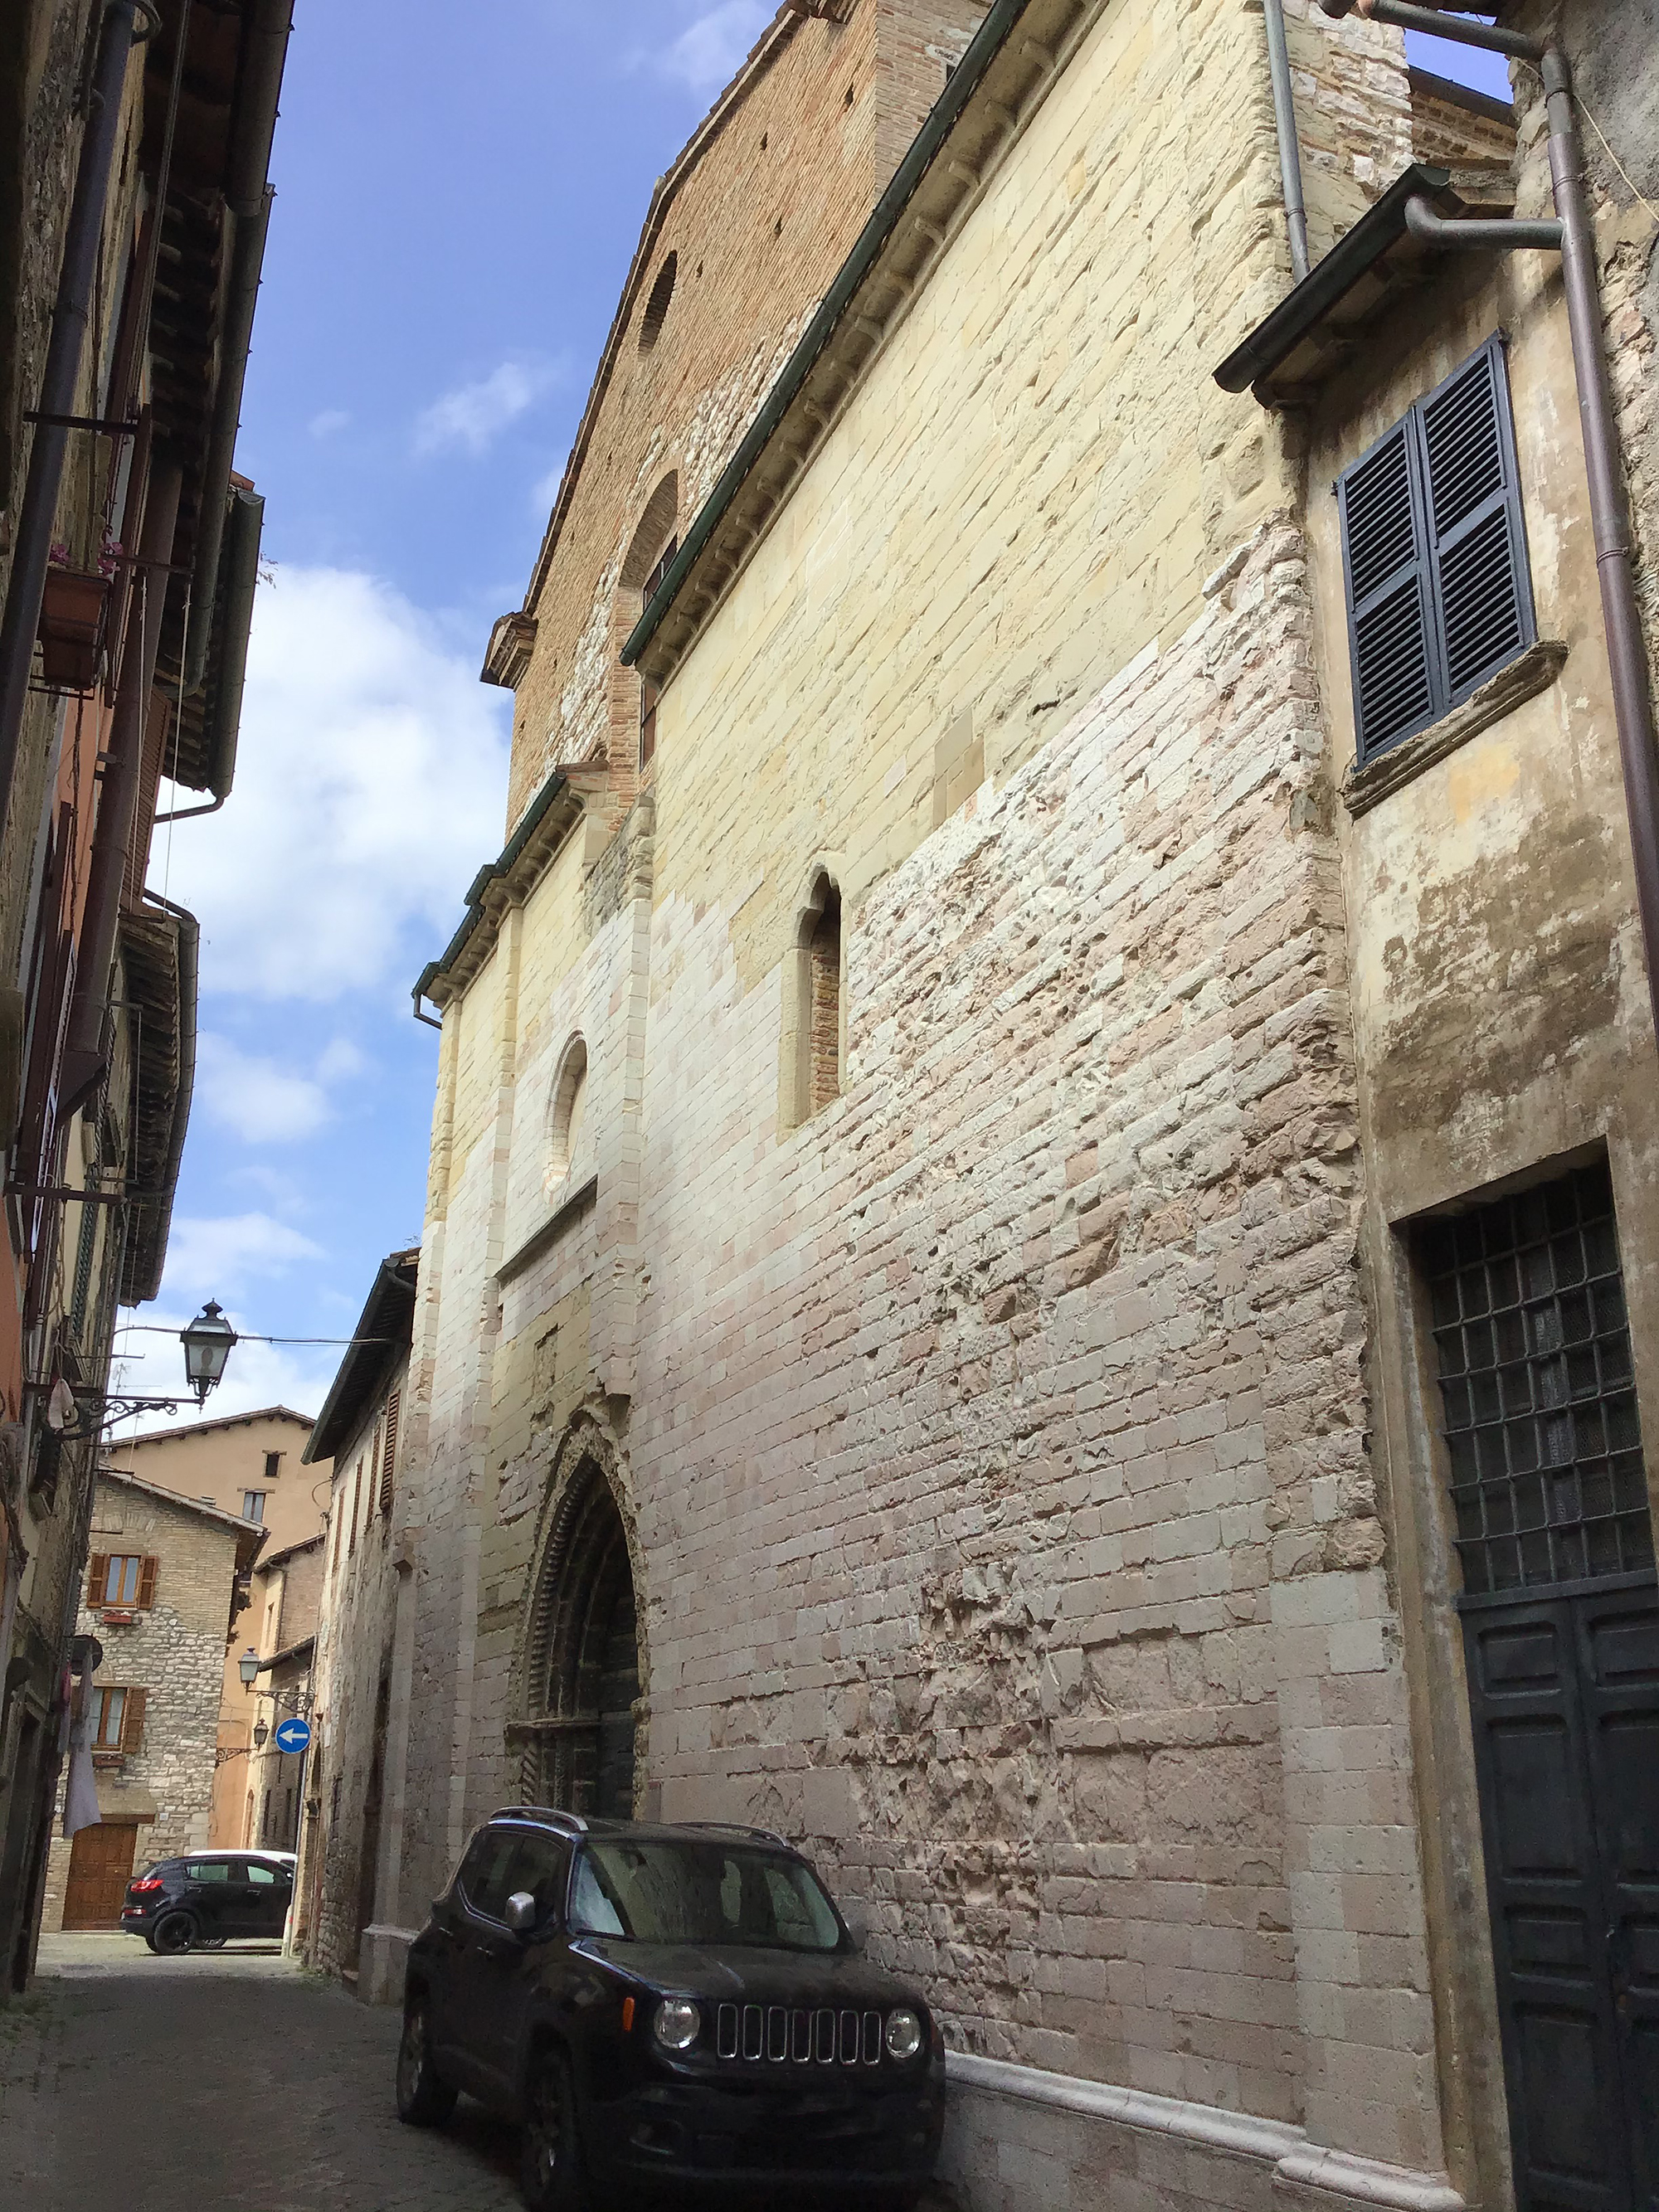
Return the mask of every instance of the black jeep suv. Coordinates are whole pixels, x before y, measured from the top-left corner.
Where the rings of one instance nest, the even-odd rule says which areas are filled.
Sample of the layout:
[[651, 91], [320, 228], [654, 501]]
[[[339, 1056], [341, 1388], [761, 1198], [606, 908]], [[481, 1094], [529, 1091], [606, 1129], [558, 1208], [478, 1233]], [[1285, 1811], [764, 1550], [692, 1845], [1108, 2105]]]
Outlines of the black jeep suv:
[[522, 1807], [497, 1813], [478, 1831], [409, 1954], [396, 2091], [400, 2117], [417, 2125], [446, 2120], [461, 2088], [524, 2124], [522, 2188], [531, 2212], [574, 2212], [654, 2185], [671, 2186], [676, 2203], [706, 2189], [726, 2202], [750, 2191], [838, 2197], [866, 2207], [913, 2204], [933, 2167], [945, 2116], [944, 2044], [918, 1990], [867, 1963], [807, 1861], [768, 1832], [703, 1823], [655, 1826]]

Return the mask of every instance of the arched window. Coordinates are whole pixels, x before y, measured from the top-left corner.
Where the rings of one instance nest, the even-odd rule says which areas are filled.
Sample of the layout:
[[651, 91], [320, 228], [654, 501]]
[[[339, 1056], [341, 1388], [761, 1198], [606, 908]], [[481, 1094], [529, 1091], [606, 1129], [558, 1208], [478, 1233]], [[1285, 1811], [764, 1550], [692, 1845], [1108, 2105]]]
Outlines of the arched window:
[[826, 884], [823, 907], [808, 942], [809, 1039], [806, 1102], [808, 1115], [816, 1113], [840, 1095], [842, 910], [839, 892]]
[[678, 550], [678, 474], [671, 471], [658, 483], [635, 529], [621, 567], [613, 615], [611, 759], [615, 765], [634, 760], [641, 770], [650, 763], [655, 750], [656, 687], [620, 663], [621, 648], [668, 569]]
[[840, 890], [827, 872], [818, 872], [804, 907], [798, 911], [794, 944], [785, 975], [783, 1122], [786, 1127], [799, 1126], [840, 1096], [842, 1085], [844, 1018], [843, 999], [843, 919]]
[[635, 1706], [641, 1690], [635, 1598], [626, 1532], [604, 1471], [590, 1461], [579, 1470], [558, 1516], [537, 1597], [527, 1686], [531, 1707], [525, 1729], [532, 1751], [525, 1779], [532, 1800], [584, 1814], [629, 1819], [634, 1809]]
[[676, 284], [678, 264], [677, 252], [671, 251], [661, 264], [649, 295], [641, 324], [638, 343], [641, 352], [649, 351], [655, 346], [666, 319]]
[[584, 1119], [587, 1054], [584, 1040], [577, 1036], [568, 1048], [555, 1086], [551, 1104], [548, 1164], [544, 1185], [550, 1196], [565, 1179], [580, 1149]]

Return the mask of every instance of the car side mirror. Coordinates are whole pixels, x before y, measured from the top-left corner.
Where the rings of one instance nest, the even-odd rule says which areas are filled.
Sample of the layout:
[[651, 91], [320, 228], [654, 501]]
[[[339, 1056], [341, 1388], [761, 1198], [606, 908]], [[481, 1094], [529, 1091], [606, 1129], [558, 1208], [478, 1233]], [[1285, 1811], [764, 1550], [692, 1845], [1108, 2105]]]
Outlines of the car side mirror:
[[512, 1894], [506, 1901], [503, 1916], [506, 1927], [512, 1933], [518, 1936], [526, 1936], [532, 1932], [539, 1917], [536, 1899], [531, 1893], [521, 1891]]

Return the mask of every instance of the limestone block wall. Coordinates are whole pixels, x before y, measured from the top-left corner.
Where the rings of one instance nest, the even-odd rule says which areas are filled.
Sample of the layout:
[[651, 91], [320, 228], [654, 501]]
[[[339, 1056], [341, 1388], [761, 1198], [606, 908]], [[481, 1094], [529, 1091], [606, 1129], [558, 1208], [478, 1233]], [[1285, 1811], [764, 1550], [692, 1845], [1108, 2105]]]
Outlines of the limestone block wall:
[[[581, 1450], [606, 1467], [629, 1528], [641, 1621], [642, 1809], [767, 1820], [802, 1838], [938, 1993], [963, 2063], [1178, 2104], [1204, 2141], [1249, 2114], [1250, 2191], [1307, 2140], [1415, 2179], [1443, 2162], [1407, 1699], [1385, 1526], [1368, 1457], [1357, 1118], [1340, 855], [1332, 822], [1296, 453], [1254, 400], [1222, 398], [1208, 371], [1283, 289], [1283, 230], [1259, 15], [1241, 7], [1104, 6], [662, 696], [656, 765], [599, 866], [580, 836], [495, 931], [489, 960], [446, 1014], [417, 1324], [408, 1529], [413, 1576], [398, 1871], [386, 1917], [415, 1924], [478, 1816], [517, 1791], [513, 1727], [538, 1535]], [[793, 1133], [780, 1125], [785, 976], [799, 902], [820, 867], [844, 897], [845, 1092]], [[590, 1208], [547, 1185], [546, 1104], [574, 1033], [589, 1053]], [[968, 2190], [975, 2208], [1079, 2202], [1102, 2137], [1020, 2168], [1018, 2127]], [[1338, 58], [1397, 69], [1367, 25]], [[1198, 2202], [1210, 2184], [1151, 2173], [1148, 2191]]]

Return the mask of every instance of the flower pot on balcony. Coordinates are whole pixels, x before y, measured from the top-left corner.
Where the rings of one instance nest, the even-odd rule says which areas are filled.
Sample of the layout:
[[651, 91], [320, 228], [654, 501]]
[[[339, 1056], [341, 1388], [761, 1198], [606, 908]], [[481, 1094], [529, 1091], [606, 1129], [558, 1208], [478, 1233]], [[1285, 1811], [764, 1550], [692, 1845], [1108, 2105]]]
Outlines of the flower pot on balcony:
[[90, 690], [96, 682], [110, 588], [110, 579], [54, 565], [47, 568], [38, 632], [42, 651], [43, 678], [48, 687], [75, 691]]

